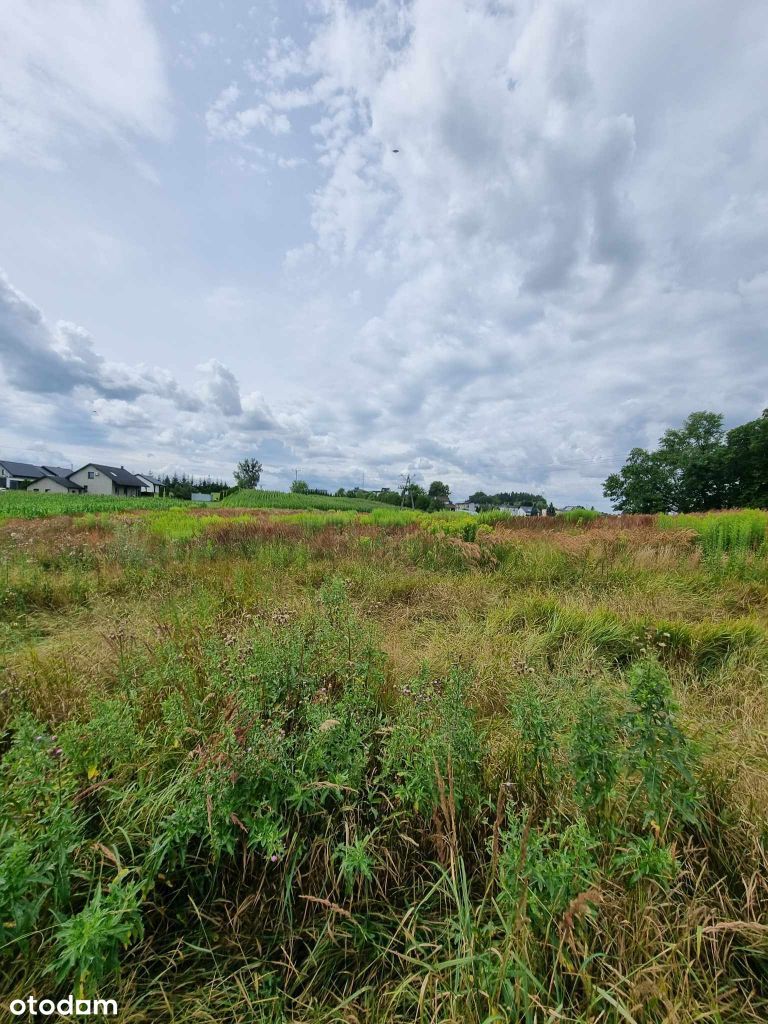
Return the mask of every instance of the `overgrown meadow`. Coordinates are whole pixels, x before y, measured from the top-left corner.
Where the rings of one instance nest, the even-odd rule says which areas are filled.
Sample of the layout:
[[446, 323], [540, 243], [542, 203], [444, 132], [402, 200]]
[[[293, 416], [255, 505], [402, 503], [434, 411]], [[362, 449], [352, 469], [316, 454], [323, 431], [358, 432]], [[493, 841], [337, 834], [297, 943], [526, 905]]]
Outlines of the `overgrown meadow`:
[[161, 507], [4, 521], [0, 526], [0, 1004], [18, 997], [84, 993], [118, 999], [123, 1022], [555, 1022], [759, 1022], [768, 1018], [768, 557], [764, 512], [678, 517], [520, 519], [376, 510], [368, 514]]

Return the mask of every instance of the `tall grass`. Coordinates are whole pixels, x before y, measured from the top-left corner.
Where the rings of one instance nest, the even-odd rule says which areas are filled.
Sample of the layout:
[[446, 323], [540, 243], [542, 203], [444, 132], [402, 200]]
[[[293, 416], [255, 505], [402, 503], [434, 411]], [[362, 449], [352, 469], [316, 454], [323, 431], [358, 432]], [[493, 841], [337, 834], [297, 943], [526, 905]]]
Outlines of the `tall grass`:
[[[768, 763], [764, 743], [768, 657], [763, 589], [714, 570], [685, 532], [632, 521], [510, 526], [462, 515], [306, 510], [294, 515], [204, 514], [158, 509], [144, 516], [14, 522], [0, 527], [0, 617], [23, 639], [0, 643], [0, 997], [81, 992], [117, 998], [126, 1020], [145, 1022], [491, 1022], [763, 1021], [767, 1016], [765, 924], [768, 908]], [[755, 547], [751, 556], [765, 569], [765, 550]]]
[[593, 509], [577, 508], [560, 513], [560, 517], [563, 521], [571, 523], [580, 524], [592, 522], [600, 517], [600, 513]]
[[92, 513], [103, 513], [140, 510], [144, 511], [180, 507], [189, 507], [190, 503], [184, 500], [157, 497], [147, 498], [135, 498], [82, 494], [48, 494], [17, 490], [0, 489], [0, 521], [7, 518], [18, 518], [29, 519], [65, 515], [82, 515]]
[[768, 511], [747, 509], [738, 511], [674, 516], [662, 515], [658, 519], [661, 527], [667, 529], [682, 529], [693, 530], [697, 536], [703, 552], [708, 556], [717, 557], [724, 554], [739, 555], [764, 549], [766, 542], [766, 531], [768, 527]]

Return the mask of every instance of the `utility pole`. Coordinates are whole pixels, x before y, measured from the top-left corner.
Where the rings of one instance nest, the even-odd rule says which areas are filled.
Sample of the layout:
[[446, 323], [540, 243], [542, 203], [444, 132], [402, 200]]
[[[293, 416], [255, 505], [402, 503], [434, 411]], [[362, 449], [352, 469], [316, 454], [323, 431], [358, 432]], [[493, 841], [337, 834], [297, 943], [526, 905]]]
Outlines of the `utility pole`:
[[406, 474], [405, 481], [401, 491], [401, 499], [400, 508], [404, 507], [406, 492], [410, 495], [411, 505], [412, 509], [415, 509], [413, 494], [413, 490], [411, 484], [410, 474]]

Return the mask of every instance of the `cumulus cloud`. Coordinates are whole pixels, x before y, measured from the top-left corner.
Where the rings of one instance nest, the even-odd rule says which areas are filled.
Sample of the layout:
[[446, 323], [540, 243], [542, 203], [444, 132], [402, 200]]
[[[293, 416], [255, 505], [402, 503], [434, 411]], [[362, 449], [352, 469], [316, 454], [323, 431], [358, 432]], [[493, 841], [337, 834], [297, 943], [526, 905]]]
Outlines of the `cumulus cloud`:
[[[50, 323], [39, 308], [13, 286], [0, 270], [0, 382], [4, 377], [4, 426], [20, 438], [28, 436], [30, 429], [47, 436], [46, 450], [68, 444], [71, 451], [83, 450], [89, 443], [118, 452], [151, 445], [165, 454], [166, 465], [177, 466], [202, 461], [201, 471], [226, 471], [240, 454], [280, 441], [282, 450], [313, 444], [313, 435], [304, 416], [292, 410], [274, 413], [261, 393], [253, 391], [241, 396], [240, 384], [233, 371], [215, 357], [196, 367], [193, 387], [185, 387], [166, 368], [114, 363], [100, 354], [87, 330], [68, 322]], [[23, 442], [27, 451], [39, 451], [41, 442]]]
[[[326, 179], [312, 196], [315, 240], [289, 253], [289, 268], [329, 261], [341, 267], [361, 266], [385, 298], [360, 331], [354, 355], [358, 387], [376, 396], [368, 407], [352, 406], [348, 425], [376, 422], [376, 441], [400, 437], [402, 454], [414, 466], [425, 452], [406, 439], [416, 424], [429, 422], [434, 440], [444, 446], [449, 472], [478, 481], [481, 468], [498, 482], [516, 480], [574, 489], [573, 474], [584, 477], [583, 493], [597, 498], [596, 481], [620, 461], [629, 444], [649, 442], [656, 427], [704, 404], [725, 411], [732, 420], [756, 414], [767, 398], [768, 370], [755, 359], [765, 340], [763, 278], [767, 220], [757, 213], [766, 196], [757, 170], [767, 154], [765, 122], [755, 102], [768, 46], [756, 44], [760, 4], [745, 4], [737, 18], [716, 3], [684, 4], [685, 15], [659, 19], [629, 3], [597, 7], [576, 0], [518, 3], [448, 0], [378, 1], [368, 6], [324, 2], [309, 45], [274, 44], [258, 76], [270, 84], [273, 108], [318, 107], [312, 131]], [[639, 74], [632, 57], [637, 38], [639, 53], [653, 63], [657, 48], [670, 60], [652, 77]], [[701, 114], [701, 95], [722, 118]], [[749, 41], [747, 58], [733, 59]], [[680, 66], [679, 51], [695, 55]]]
[[[369, 482], [393, 485], [403, 470], [447, 480], [459, 494], [482, 487], [540, 489], [556, 500], [600, 502], [600, 483], [633, 445], [653, 443], [662, 429], [698, 407], [724, 411], [730, 425], [755, 415], [768, 403], [765, 326], [768, 321], [768, 130], [762, 94], [768, 47], [761, 0], [725, 6], [718, 0], [681, 0], [673, 5], [577, 0], [311, 0], [290, 32], [281, 21], [272, 39], [228, 41], [219, 23], [209, 55], [230, 53], [209, 87], [202, 125], [216, 155], [231, 152], [234, 165], [261, 170], [246, 204], [230, 207], [209, 164], [199, 214], [215, 241], [213, 270], [207, 237], [199, 308], [209, 340], [195, 339], [194, 371], [177, 360], [173, 370], [112, 363], [81, 328], [51, 323], [7, 282], [0, 286], [0, 356], [13, 396], [14, 425], [24, 422], [22, 395], [67, 396], [59, 411], [69, 429], [196, 458], [219, 466], [255, 448], [284, 472], [297, 464], [317, 483], [355, 483], [363, 469]], [[107, 93], [109, 118], [84, 100], [63, 115], [50, 114], [45, 132], [25, 128], [24, 151], [55, 155], [69, 129], [157, 135], [162, 129], [163, 91], [151, 74], [131, 120], [118, 87]], [[24, 76], [14, 72], [16, 98], [39, 76], [26, 56]], [[28, 88], [33, 116], [47, 94], [40, 85]], [[230, 232], [235, 213], [248, 216], [249, 233]], [[28, 19], [18, 4], [11, 22], [18, 36]], [[68, 0], [61, 9], [82, 11], [86, 5]], [[277, 174], [282, 168], [302, 165], [300, 174]]]
[[266, 102], [234, 109], [236, 104], [241, 95], [240, 89], [233, 83], [226, 87], [208, 109], [205, 116], [206, 126], [212, 139], [235, 141], [244, 141], [257, 129], [262, 128], [275, 136], [290, 133], [290, 121], [284, 113], [276, 113]]

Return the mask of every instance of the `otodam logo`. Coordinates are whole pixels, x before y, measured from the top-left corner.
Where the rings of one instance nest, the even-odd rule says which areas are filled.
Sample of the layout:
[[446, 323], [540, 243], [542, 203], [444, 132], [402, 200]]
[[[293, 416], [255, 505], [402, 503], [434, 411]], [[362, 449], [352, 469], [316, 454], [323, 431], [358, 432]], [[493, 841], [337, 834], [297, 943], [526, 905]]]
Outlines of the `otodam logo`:
[[25, 1014], [33, 1016], [41, 1015], [46, 1016], [56, 1015], [65, 1017], [74, 1016], [116, 1016], [118, 1012], [117, 1002], [112, 999], [76, 999], [72, 994], [55, 1001], [49, 998], [39, 999], [33, 996], [12, 1000], [9, 1006], [10, 1012], [17, 1017]]

